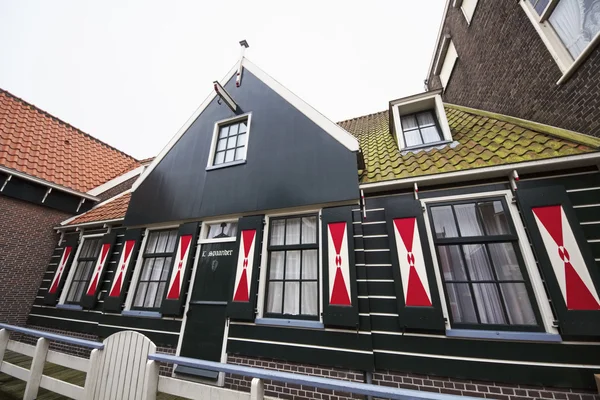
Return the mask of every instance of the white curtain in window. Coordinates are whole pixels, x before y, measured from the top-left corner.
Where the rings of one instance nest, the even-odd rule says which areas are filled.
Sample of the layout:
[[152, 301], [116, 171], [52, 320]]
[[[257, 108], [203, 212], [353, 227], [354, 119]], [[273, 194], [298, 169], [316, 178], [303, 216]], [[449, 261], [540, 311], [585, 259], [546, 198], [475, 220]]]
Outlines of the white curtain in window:
[[284, 245], [285, 224], [285, 220], [274, 220], [271, 225], [271, 232], [270, 245]]
[[556, 7], [549, 18], [551, 24], [573, 58], [577, 58], [597, 34], [600, 30], [600, 0], [560, 0]]
[[300, 244], [300, 229], [301, 225], [300, 218], [294, 218], [286, 220], [286, 235], [285, 244], [287, 245]]

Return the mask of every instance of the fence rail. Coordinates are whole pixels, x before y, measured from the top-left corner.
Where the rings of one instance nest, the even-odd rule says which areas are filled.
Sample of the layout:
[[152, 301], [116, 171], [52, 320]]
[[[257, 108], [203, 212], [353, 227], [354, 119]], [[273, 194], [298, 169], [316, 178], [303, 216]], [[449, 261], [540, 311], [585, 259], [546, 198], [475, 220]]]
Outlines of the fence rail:
[[[25, 400], [35, 400], [40, 387], [74, 399], [94, 400], [113, 399], [134, 399], [155, 400], [158, 392], [194, 399], [247, 400], [264, 400], [264, 380], [286, 383], [386, 399], [411, 400], [464, 400], [475, 399], [469, 397], [396, 388], [306, 375], [188, 358], [156, 353], [156, 346], [146, 337], [136, 332], [124, 331], [112, 335], [102, 343], [4, 324], [0, 324], [0, 371], [27, 382], [24, 395]], [[252, 378], [250, 393], [168, 377], [159, 376], [160, 363], [171, 364], [244, 376]], [[46, 361], [87, 373], [83, 388], [42, 374]], [[92, 349], [90, 360], [49, 350], [49, 340], [77, 345]], [[30, 370], [2, 360], [7, 349], [33, 358]], [[9, 331], [39, 337], [35, 346], [9, 339]], [[123, 375], [116, 371], [127, 371]]]

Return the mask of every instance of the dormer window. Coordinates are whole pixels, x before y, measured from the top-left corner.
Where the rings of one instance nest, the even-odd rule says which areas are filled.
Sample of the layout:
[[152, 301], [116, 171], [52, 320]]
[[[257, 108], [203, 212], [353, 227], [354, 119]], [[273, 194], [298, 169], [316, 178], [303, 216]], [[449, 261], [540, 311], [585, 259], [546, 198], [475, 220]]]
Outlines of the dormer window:
[[210, 156], [207, 169], [211, 169], [225, 167], [245, 163], [247, 153], [248, 139], [250, 120], [250, 115], [243, 115], [235, 118], [217, 122], [214, 130]]
[[442, 139], [435, 114], [434, 110], [429, 110], [404, 116], [401, 116], [401, 123], [406, 147], [410, 147], [417, 146], [429, 143], [433, 143], [442, 141]]
[[452, 141], [451, 133], [441, 98], [441, 90], [410, 96], [405, 98], [392, 101], [390, 105], [393, 118], [393, 125], [391, 128], [397, 141], [400, 150], [424, 150], [431, 147], [444, 145]]

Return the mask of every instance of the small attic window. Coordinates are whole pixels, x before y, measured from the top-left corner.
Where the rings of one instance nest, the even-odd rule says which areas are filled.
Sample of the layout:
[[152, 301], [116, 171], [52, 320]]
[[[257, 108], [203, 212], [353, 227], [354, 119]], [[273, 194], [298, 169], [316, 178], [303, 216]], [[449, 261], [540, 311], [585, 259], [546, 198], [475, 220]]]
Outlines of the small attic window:
[[250, 124], [250, 116], [249, 114], [217, 122], [214, 130], [211, 149], [211, 153], [209, 159], [207, 169], [212, 169], [230, 166], [245, 163], [247, 153], [248, 139]]
[[452, 141], [450, 130], [440, 94], [441, 90], [428, 92], [392, 101], [390, 104], [393, 117], [393, 126], [392, 128], [400, 150], [407, 150], [419, 148], [425, 148], [436, 145], [441, 145]]

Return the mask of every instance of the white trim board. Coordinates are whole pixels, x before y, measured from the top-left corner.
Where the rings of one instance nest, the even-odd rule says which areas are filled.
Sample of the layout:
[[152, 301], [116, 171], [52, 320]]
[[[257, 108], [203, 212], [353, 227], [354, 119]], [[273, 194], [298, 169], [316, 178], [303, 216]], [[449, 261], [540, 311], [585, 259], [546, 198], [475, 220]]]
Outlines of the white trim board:
[[142, 165], [125, 173], [111, 180], [106, 182], [87, 192], [90, 195], [97, 196], [136, 176], [140, 175], [143, 171], [145, 167]]
[[[354, 152], [359, 150], [359, 144], [357, 139], [348, 132], [319, 112], [246, 58], [242, 58], [241, 65], [254, 75], [266, 85], [288, 102], [349, 150]], [[168, 143], [154, 159], [134, 184], [132, 190], [137, 189], [146, 178], [160, 162], [185, 133], [193, 123], [203, 112], [217, 95], [213, 89], [210, 94]], [[236, 73], [239, 65], [237, 62], [235, 65], [219, 83], [224, 86]]]

